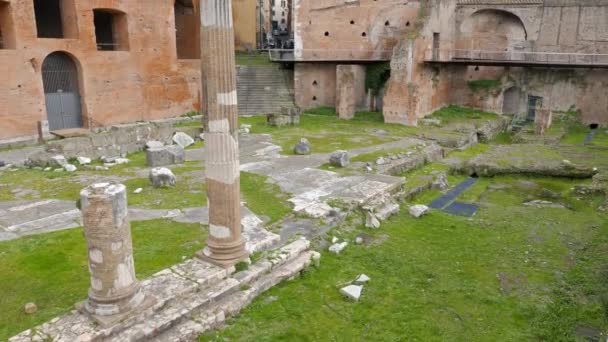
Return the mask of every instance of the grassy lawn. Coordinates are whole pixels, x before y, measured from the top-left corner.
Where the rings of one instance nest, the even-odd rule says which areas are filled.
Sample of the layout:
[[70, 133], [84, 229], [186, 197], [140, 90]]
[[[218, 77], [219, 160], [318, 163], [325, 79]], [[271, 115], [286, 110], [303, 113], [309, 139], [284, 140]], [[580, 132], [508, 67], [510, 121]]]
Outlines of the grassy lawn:
[[494, 113], [486, 112], [477, 109], [465, 107], [456, 106], [452, 105], [440, 109], [433, 113], [430, 117], [431, 118], [437, 119], [441, 120], [442, 124], [446, 124], [462, 122], [471, 122], [475, 123], [481, 121], [498, 119], [498, 115]]
[[[420, 219], [412, 219], [405, 210], [382, 225], [378, 231], [360, 227], [343, 233], [352, 237], [361, 232], [371, 236], [372, 244], [350, 245], [338, 256], [324, 252], [320, 267], [306, 272], [300, 280], [284, 283], [262, 295], [230, 322], [227, 328], [201, 337], [201, 341], [243, 341], [248, 340], [281, 341], [371, 340], [378, 341], [412, 340], [431, 341], [507, 341], [540, 340], [552, 341], [573, 340], [576, 327], [584, 326], [604, 331], [608, 328], [602, 298], [608, 289], [603, 275], [607, 271], [608, 245], [608, 224], [605, 217], [595, 212], [596, 200], [581, 201], [574, 209], [540, 209], [525, 207], [520, 204], [530, 193], [514, 185], [523, 180], [530, 186], [563, 190], [567, 193], [573, 182], [554, 179], [495, 177], [464, 195], [483, 203], [475, 218], [470, 219], [434, 212]], [[359, 303], [348, 302], [338, 292], [340, 285], [353, 279], [362, 272], [372, 278], [365, 287]], [[578, 202], [569, 196], [568, 201]]]
[[268, 218], [267, 224], [271, 224], [291, 214], [293, 205], [287, 201], [288, 195], [281, 192], [279, 186], [267, 182], [267, 177], [247, 172], [241, 172], [240, 176], [241, 184], [241, 192], [244, 199], [247, 203], [246, 206], [258, 216], [264, 216]]
[[[128, 192], [128, 204], [135, 207], [151, 209], [177, 209], [197, 207], [202, 207], [207, 204], [206, 187], [203, 177], [189, 177], [185, 175], [181, 176], [178, 173], [175, 187], [153, 188], [148, 178], [136, 178], [128, 180], [124, 182]], [[132, 193], [138, 188], [142, 188], [141, 193], [137, 194]]]
[[235, 58], [236, 65], [252, 66], [263, 65], [272, 65], [272, 62], [270, 61], [268, 53], [236, 53]]
[[303, 136], [310, 141], [313, 153], [322, 153], [331, 152], [338, 149], [350, 149], [394, 141], [404, 137], [414, 135], [418, 128], [394, 124], [385, 124], [381, 113], [369, 112], [358, 112], [352, 120], [343, 120], [339, 119], [333, 108], [319, 108], [305, 112], [301, 116], [300, 126], [272, 127], [267, 125], [265, 116], [240, 117], [239, 122], [252, 125], [251, 133], [268, 133], [272, 135], [274, 143], [281, 146], [284, 154], [293, 154], [293, 147]]
[[[6, 242], [0, 242], [0, 294], [0, 340], [6, 340], [11, 336], [73, 309], [75, 303], [86, 298], [90, 280], [87, 266], [86, 247], [82, 229], [77, 228], [58, 232], [32, 236]], [[180, 262], [183, 256], [189, 257], [204, 246], [205, 234], [198, 224], [182, 224], [164, 220], [155, 220], [142, 222], [131, 222], [136, 270], [139, 279], [143, 279], [162, 269]], [[38, 312], [32, 315], [23, 314], [23, 305], [28, 302], [34, 302], [38, 307]]]

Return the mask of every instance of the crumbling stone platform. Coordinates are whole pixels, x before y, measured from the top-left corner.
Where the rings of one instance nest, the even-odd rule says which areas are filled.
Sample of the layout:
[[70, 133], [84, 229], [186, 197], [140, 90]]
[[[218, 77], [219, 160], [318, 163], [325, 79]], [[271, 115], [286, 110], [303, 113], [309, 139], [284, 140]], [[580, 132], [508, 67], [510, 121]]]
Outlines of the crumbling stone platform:
[[270, 253], [267, 257], [249, 266], [246, 270], [234, 273], [234, 268], [224, 269], [196, 259], [189, 260], [159, 272], [148, 279], [141, 282], [142, 292], [147, 296], [154, 298], [155, 304], [151, 307], [138, 313], [111, 327], [103, 328], [96, 324], [86, 315], [76, 310], [54, 319], [35, 328], [27, 330], [9, 339], [10, 342], [26, 342], [51, 340], [60, 341], [191, 341], [204, 332], [222, 325], [227, 318], [236, 314], [257, 296], [280, 282], [294, 277], [313, 262], [318, 262], [320, 254], [309, 250], [310, 242], [304, 239], [300, 239]]

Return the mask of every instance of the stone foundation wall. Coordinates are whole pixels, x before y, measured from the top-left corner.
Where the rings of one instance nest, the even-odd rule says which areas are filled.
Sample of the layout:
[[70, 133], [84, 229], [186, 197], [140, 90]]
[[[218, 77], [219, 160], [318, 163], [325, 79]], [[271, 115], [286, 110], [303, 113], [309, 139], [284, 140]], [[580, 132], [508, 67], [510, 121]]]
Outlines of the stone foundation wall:
[[201, 120], [199, 116], [192, 119], [176, 119], [160, 120], [143, 123], [116, 125], [85, 136], [51, 141], [45, 145], [45, 151], [35, 154], [29, 158], [33, 165], [45, 165], [51, 157], [60, 154], [68, 158], [74, 158], [80, 156], [84, 156], [95, 159], [103, 156], [114, 157], [143, 150], [147, 141], [154, 140], [170, 145], [174, 132], [185, 132], [197, 140], [203, 128], [194, 126], [174, 127], [175, 124], [184, 121]]

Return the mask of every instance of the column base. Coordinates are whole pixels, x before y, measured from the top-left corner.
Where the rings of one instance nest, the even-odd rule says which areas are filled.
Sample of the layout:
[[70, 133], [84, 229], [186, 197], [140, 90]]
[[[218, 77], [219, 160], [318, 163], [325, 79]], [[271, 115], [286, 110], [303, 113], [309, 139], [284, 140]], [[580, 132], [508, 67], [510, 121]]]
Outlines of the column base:
[[247, 260], [249, 256], [249, 254], [245, 247], [245, 242], [234, 247], [220, 248], [208, 246], [201, 250], [195, 253], [195, 257], [203, 261], [208, 262], [217, 266], [227, 269], [242, 261]]
[[156, 302], [155, 298], [149, 295], [146, 295], [139, 289], [130, 297], [123, 298], [117, 302], [102, 303], [90, 298], [82, 302], [76, 304], [76, 309], [104, 328], [113, 326], [123, 321], [129, 317], [150, 308]]

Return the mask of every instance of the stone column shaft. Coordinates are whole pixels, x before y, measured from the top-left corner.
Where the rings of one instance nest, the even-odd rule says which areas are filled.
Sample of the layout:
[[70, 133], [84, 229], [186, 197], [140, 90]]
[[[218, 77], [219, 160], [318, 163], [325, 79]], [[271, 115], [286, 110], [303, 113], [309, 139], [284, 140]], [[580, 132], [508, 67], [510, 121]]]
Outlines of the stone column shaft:
[[229, 267], [248, 257], [242, 233], [240, 210], [240, 184], [236, 76], [234, 49], [234, 34], [232, 18], [232, 6], [230, 0], [200, 0], [201, 32], [201, 60], [204, 106], [208, 119], [205, 135], [206, 144], [205, 148], [206, 180], [209, 203], [209, 235], [206, 248], [197, 254], [202, 259], [224, 267]]
[[87, 244], [89, 268], [91, 276], [91, 285], [85, 307], [88, 312], [97, 316], [111, 316], [127, 313], [142, 303], [144, 298], [140, 290], [140, 286], [135, 274], [130, 226], [127, 215], [126, 187], [121, 184], [99, 183], [90, 186], [81, 191], [81, 206], [83, 217], [84, 231]]

